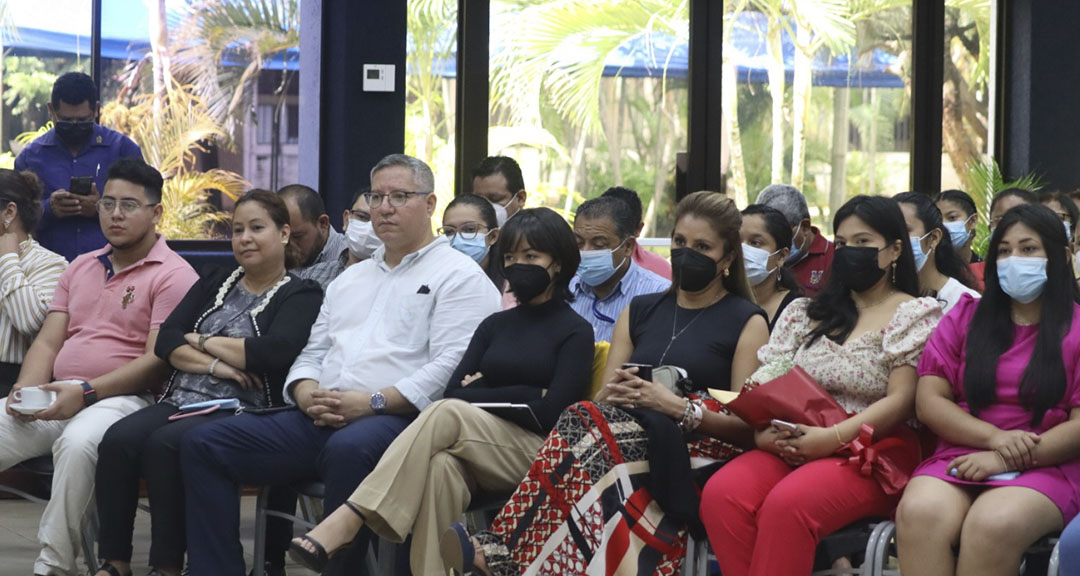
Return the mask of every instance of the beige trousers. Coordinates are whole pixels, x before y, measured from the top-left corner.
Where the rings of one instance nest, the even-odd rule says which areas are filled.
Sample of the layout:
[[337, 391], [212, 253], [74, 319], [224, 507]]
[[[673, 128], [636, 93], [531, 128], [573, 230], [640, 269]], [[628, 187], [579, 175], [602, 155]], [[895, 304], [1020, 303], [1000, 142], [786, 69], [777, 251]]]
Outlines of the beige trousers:
[[440, 400], [423, 411], [413, 423], [400, 434], [383, 455], [376, 467], [359, 486], [349, 500], [363, 512], [367, 525], [381, 537], [400, 543], [412, 532], [410, 566], [414, 576], [446, 575], [439, 549], [439, 539], [443, 532], [467, 510], [474, 491], [497, 492], [512, 492], [526, 475], [544, 438], [461, 400]]

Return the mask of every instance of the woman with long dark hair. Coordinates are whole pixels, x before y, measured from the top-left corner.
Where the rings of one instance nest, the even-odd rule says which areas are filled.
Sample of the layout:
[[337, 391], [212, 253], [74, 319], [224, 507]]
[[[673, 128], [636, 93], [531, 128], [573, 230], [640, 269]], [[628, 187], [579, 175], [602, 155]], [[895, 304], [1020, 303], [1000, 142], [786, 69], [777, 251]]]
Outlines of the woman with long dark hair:
[[1061, 528], [1080, 511], [1080, 316], [1073, 298], [1074, 287], [1062, 223], [1047, 207], [1025, 204], [1007, 211], [999, 220], [990, 241], [985, 290], [981, 301], [966, 297], [946, 316], [929, 342], [920, 364], [917, 403], [919, 419], [940, 438], [935, 453], [918, 467], [906, 490], [897, 514], [900, 561], [905, 575], [1017, 574], [1024, 551], [1041, 536]]
[[[900, 496], [836, 453], [860, 435], [864, 426], [872, 427], [875, 440], [892, 439], [891, 446], [882, 451], [901, 474], [910, 473], [920, 461], [919, 440], [907, 423], [914, 415], [915, 369], [925, 343], [941, 315], [940, 307], [933, 298], [919, 298], [917, 275], [907, 228], [899, 205], [889, 198], [858, 196], [845, 203], [834, 216], [836, 251], [826, 288], [813, 299], [799, 299], [788, 306], [759, 355], [764, 373], [775, 363], [798, 365], [852, 415], [833, 427], [796, 425], [797, 431], [783, 431], [771, 426], [755, 432], [756, 449], [737, 457], [712, 476], [702, 494], [701, 517], [723, 573], [729, 576], [810, 575], [819, 539], [863, 517], [890, 515]], [[760, 383], [769, 379], [763, 374], [750, 377]]]
[[742, 224], [740, 232], [747, 276], [758, 304], [767, 313], [770, 331], [787, 305], [803, 295], [801, 287], [791, 271], [785, 266], [793, 236], [792, 232], [783, 213], [771, 207], [754, 203], [742, 211]]
[[957, 189], [949, 189], [941, 192], [934, 200], [942, 216], [943, 224], [950, 237], [952, 245], [960, 259], [966, 264], [981, 262], [982, 258], [976, 253], [972, 251], [972, 243], [975, 239], [978, 222], [978, 210], [972, 197], [967, 193]]
[[[697, 476], [707, 465], [726, 461], [749, 443], [749, 428], [736, 417], [721, 413], [720, 404], [699, 394], [705, 388], [737, 390], [758, 365], [754, 352], [768, 340], [763, 311], [755, 305], [743, 266], [740, 236], [741, 215], [733, 202], [719, 193], [703, 191], [688, 195], [677, 205], [672, 243], [673, 284], [670, 291], [635, 297], [617, 320], [605, 371], [605, 386], [592, 402], [579, 402], [563, 411], [521, 484], [487, 530], [470, 537], [459, 523], [444, 535], [442, 552], [448, 566], [463, 574], [473, 570], [490, 575], [611, 573], [676, 574], [683, 560], [688, 527], [697, 522]], [[683, 369], [681, 395], [643, 375], [645, 366]]]
[[974, 279], [965, 263], [953, 248], [950, 235], [944, 226], [939, 209], [927, 195], [916, 192], [904, 192], [893, 197], [900, 205], [908, 228], [919, 281], [921, 295], [937, 298], [945, 314], [958, 302], [964, 293], [978, 298], [979, 292], [974, 289]]

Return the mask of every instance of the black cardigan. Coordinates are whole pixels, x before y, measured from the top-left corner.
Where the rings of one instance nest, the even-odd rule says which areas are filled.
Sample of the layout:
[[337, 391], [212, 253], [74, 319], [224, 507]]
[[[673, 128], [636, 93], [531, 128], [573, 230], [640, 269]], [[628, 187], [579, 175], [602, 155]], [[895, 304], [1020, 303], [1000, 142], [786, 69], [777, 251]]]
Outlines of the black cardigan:
[[[265, 398], [270, 406], [284, 405], [281, 394], [289, 369], [307, 342], [311, 328], [317, 318], [323, 299], [322, 288], [314, 281], [301, 279], [290, 273], [290, 281], [279, 288], [265, 308], [253, 319], [249, 315], [245, 315], [253, 324], [256, 336], [245, 338], [246, 371], [262, 374]], [[155, 354], [167, 363], [170, 354], [177, 348], [186, 344], [185, 334], [196, 331], [204, 317], [214, 309], [218, 291], [233, 271], [232, 269], [213, 269], [197, 281], [160, 327], [154, 350]], [[161, 398], [167, 397], [171, 390], [177, 372], [175, 369]]]

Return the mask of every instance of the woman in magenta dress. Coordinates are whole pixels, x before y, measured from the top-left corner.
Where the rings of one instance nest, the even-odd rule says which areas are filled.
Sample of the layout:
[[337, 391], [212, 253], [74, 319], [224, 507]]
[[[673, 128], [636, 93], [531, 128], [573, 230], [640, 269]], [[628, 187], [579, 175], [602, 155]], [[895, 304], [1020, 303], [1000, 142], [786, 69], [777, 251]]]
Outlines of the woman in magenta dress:
[[[904, 576], [1018, 574], [1023, 552], [1039, 538], [1062, 527], [1080, 511], [1080, 360], [1080, 317], [1075, 302], [1066, 236], [1059, 219], [1043, 205], [1024, 205], [1012, 209], [1003, 216], [991, 239], [982, 302], [965, 296], [942, 321], [925, 348], [918, 370], [917, 410], [921, 421], [940, 438], [934, 454], [917, 468], [901, 501], [897, 514], [899, 557]], [[996, 475], [1018, 471], [1016, 478]]]

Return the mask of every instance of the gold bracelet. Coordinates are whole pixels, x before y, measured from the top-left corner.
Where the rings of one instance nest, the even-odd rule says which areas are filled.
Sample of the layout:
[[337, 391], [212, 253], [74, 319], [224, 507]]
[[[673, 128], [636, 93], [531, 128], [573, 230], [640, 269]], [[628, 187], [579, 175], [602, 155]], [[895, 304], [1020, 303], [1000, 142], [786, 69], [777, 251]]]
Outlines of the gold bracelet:
[[1008, 473], [1006, 472], [1010, 472], [1009, 467], [1003, 456], [998, 452], [996, 451], [997, 450], [993, 451], [998, 458], [1001, 463], [1003, 467], [1003, 472]]
[[834, 431], [836, 435], [836, 437], [841, 446], [844, 446], [846, 443], [842, 438], [837, 424], [833, 426]]

